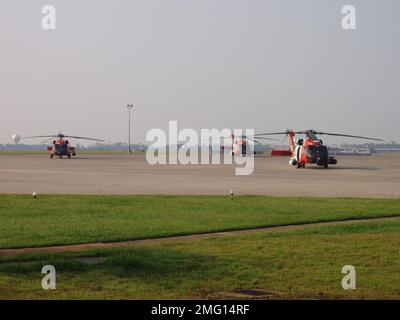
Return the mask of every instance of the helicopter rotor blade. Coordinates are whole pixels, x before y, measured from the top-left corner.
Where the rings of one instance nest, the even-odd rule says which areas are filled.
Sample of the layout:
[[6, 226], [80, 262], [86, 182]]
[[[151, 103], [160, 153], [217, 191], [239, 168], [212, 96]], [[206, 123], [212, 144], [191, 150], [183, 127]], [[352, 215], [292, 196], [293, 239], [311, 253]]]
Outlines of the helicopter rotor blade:
[[85, 137], [71, 136], [64, 135], [65, 138], [71, 138], [73, 139], [88, 140], [102, 142], [104, 142], [104, 140], [103, 140], [92, 138]]
[[42, 138], [46, 138], [50, 139], [55, 138], [69, 138], [78, 139], [89, 140], [93, 141], [104, 142], [104, 140], [97, 139], [86, 137], [72, 136], [64, 135], [60, 133], [56, 135], [45, 135], [35, 136], [21, 137], [21, 139], [29, 139]]
[[254, 138], [259, 139], [267, 140], [272, 141], [279, 141], [279, 139], [270, 138], [259, 136], [253, 136]]
[[350, 135], [344, 134], [333, 133], [319, 132], [314, 132], [315, 134], [320, 135], [324, 135], [337, 136], [344, 137], [355, 138], [368, 140], [379, 141], [384, 141], [384, 140], [376, 138], [367, 137], [363, 136]]
[[43, 141], [39, 143], [44, 144], [46, 143], [46, 144], [52, 140], [54, 138], [50, 138], [46, 140]]
[[35, 136], [21, 137], [21, 139], [27, 139], [42, 138], [55, 138], [58, 136], [56, 135], [45, 135], [43, 136]]
[[[295, 131], [292, 133], [299, 134], [303, 134], [307, 135], [311, 134], [318, 135], [326, 135], [337, 136], [353, 138], [363, 139], [377, 141], [384, 141], [384, 140], [376, 138], [367, 137], [363, 136], [350, 135], [344, 134], [334, 133], [330, 133], [318, 131], [310, 130], [305, 130], [301, 131]], [[281, 134], [287, 135], [291, 131], [287, 130], [286, 132], [278, 132], [266, 133], [256, 134], [255, 137], [260, 138], [260, 136], [277, 135], [283, 135]]]
[[284, 132], [280, 132], [264, 133], [256, 134], [253, 136], [257, 137], [261, 136], [276, 135], [285, 135], [289, 132], [286, 131]]
[[256, 143], [260, 143], [258, 141], [252, 138], [246, 137], [243, 139], [252, 141]]

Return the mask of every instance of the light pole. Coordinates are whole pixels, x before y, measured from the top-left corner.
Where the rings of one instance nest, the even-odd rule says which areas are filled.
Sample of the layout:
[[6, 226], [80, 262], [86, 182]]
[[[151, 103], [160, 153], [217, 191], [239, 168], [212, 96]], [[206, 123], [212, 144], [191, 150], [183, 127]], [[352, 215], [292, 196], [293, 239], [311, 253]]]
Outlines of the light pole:
[[130, 155], [132, 153], [131, 146], [131, 109], [133, 108], [133, 104], [128, 104], [127, 106], [129, 114], [129, 135], [128, 140], [129, 149], [128, 151]]

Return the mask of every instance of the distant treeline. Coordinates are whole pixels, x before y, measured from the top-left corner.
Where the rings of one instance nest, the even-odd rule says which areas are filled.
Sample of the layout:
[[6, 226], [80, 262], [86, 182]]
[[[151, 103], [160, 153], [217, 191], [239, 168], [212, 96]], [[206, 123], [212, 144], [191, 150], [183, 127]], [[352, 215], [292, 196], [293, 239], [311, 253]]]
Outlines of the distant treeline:
[[[128, 150], [128, 144], [124, 143], [115, 143], [109, 144], [98, 143], [87, 146], [76, 144], [76, 148], [80, 150], [102, 150], [119, 151]], [[47, 144], [0, 144], [0, 150], [7, 151], [38, 151], [47, 149]], [[145, 151], [147, 148], [147, 146], [140, 144], [134, 144], [131, 146], [132, 150], [141, 151]]]
[[[384, 152], [385, 150], [390, 151], [400, 151], [400, 144], [396, 143], [378, 144], [372, 143], [374, 144], [354, 144], [332, 145], [330, 147], [331, 149], [340, 148], [369, 148], [371, 152]], [[76, 144], [77, 150], [83, 150], [116, 151], [123, 151], [128, 150], [128, 144], [119, 142], [117, 143], [97, 143], [87, 146]], [[35, 151], [46, 150], [48, 144], [0, 144], [0, 151]], [[278, 146], [274, 146], [266, 144], [260, 144], [258, 143], [254, 145], [256, 153], [263, 153], [275, 148], [288, 148], [288, 145]], [[148, 146], [141, 144], [133, 144], [130, 148], [134, 151], [146, 151], [148, 148]]]

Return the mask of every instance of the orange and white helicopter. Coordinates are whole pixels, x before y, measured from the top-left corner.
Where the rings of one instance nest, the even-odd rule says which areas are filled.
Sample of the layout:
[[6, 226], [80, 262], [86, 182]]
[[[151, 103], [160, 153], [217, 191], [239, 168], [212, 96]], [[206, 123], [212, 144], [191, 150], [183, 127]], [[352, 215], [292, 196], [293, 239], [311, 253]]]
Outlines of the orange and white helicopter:
[[[55, 138], [52, 142], [47, 148], [50, 154], [50, 158], [52, 159], [55, 157], [62, 159], [64, 155], [70, 159], [72, 156], [76, 156], [76, 148], [70, 145], [69, 141], [64, 139], [67, 138], [95, 141], [100, 142], [104, 142], [103, 140], [85, 137], [65, 135], [61, 133], [59, 133], [56, 135], [30, 136], [26, 137], [20, 137], [16, 135], [18, 139], [18, 141], [22, 139], [49, 138], [41, 143], [46, 143], [50, 141]], [[15, 140], [15, 137], [12, 138]]]
[[[306, 164], [316, 164], [327, 169], [329, 165], [337, 165], [337, 159], [333, 156], [329, 155], [327, 146], [323, 145], [323, 140], [318, 139], [317, 135], [326, 135], [343, 137], [363, 139], [382, 142], [382, 139], [351, 135], [334, 133], [330, 133], [313, 130], [294, 131], [289, 129], [284, 132], [278, 132], [255, 134], [255, 139], [266, 139], [265, 136], [276, 135], [284, 135], [289, 136], [290, 150], [273, 150], [271, 154], [273, 156], [290, 156], [289, 164], [297, 167], [298, 168], [305, 168]], [[296, 134], [302, 134], [307, 137], [304, 139], [295, 139]]]
[[[252, 136], [245, 136], [247, 135], [235, 136], [233, 133], [231, 136], [231, 145], [229, 146], [224, 146], [226, 145], [221, 146], [221, 153], [224, 153], [224, 150], [229, 149], [231, 150], [231, 155], [234, 156], [247, 156], [248, 150], [249, 152], [248, 147], [249, 141], [251, 141], [255, 143], [260, 143]], [[265, 140], [277, 141], [278, 139], [269, 138], [265, 138], [261, 138]], [[252, 150], [253, 154], [256, 154], [255, 150]]]

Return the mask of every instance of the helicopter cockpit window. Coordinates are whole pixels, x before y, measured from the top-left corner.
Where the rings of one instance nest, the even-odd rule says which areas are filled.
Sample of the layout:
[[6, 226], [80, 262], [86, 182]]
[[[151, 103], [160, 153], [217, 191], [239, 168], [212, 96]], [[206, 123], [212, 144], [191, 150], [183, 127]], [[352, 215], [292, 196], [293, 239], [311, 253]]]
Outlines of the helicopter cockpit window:
[[56, 144], [55, 147], [56, 151], [59, 152], [64, 152], [66, 149], [66, 145], [64, 145]]
[[316, 151], [316, 147], [314, 146], [308, 146], [306, 150], [307, 150], [307, 154], [309, 155], [313, 155]]
[[318, 148], [317, 146], [316, 152], [319, 158], [320, 157], [325, 157], [327, 153], [327, 148], [324, 146], [319, 146]]

